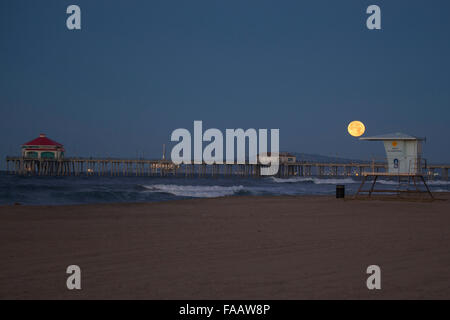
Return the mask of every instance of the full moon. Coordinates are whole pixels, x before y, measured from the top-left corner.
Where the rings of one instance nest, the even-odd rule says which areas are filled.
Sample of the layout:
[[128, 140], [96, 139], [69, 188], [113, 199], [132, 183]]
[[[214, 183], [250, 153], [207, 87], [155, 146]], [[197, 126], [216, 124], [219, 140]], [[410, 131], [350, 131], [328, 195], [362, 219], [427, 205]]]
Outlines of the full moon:
[[365, 130], [365, 127], [363, 123], [359, 121], [353, 121], [349, 123], [348, 128], [348, 133], [353, 136], [356, 137], [358, 137], [364, 134]]

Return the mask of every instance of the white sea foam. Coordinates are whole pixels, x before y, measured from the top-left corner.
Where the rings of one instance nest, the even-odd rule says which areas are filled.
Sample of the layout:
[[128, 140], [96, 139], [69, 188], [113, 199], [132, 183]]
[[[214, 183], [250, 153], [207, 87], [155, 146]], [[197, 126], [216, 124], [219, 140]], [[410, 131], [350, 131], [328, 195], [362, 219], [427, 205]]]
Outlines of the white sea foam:
[[450, 185], [450, 181], [439, 180], [436, 180], [432, 181], [427, 181], [427, 184], [430, 185], [442, 186], [447, 185], [447, 186]]
[[[360, 183], [359, 179], [358, 181], [351, 178], [329, 178], [307, 177], [298, 177], [282, 178], [272, 177], [270, 178], [273, 182], [280, 183], [296, 183], [307, 182], [317, 184], [351, 184]], [[427, 181], [427, 184], [431, 186], [446, 186], [450, 185], [450, 181], [436, 180], [434, 181]], [[397, 185], [399, 184], [398, 180], [390, 180], [378, 179], [377, 184], [393, 185]], [[369, 183], [373, 180], [367, 180], [366, 183]], [[417, 181], [416, 184], [421, 184], [421, 181]], [[413, 184], [412, 180], [409, 184]]]
[[162, 192], [172, 194], [178, 196], [192, 197], [207, 198], [211, 198], [232, 195], [245, 189], [242, 185], [236, 186], [216, 186], [218, 185], [209, 186], [199, 185], [195, 186], [191, 185], [156, 184], [154, 185], [143, 185], [144, 188], [151, 192]]
[[436, 192], [450, 192], [450, 190], [446, 189], [445, 189], [437, 188], [439, 189], [434, 189], [431, 191]]
[[[398, 179], [397, 181], [393, 180], [386, 180], [380, 179], [375, 183], [379, 184], [392, 185], [399, 185]], [[367, 183], [369, 183], [373, 180], [369, 180], [371, 181], [367, 181]]]
[[[431, 186], [446, 186], [450, 185], [450, 181], [436, 180], [434, 181], [426, 181], [427, 184]], [[393, 185], [397, 185], [399, 184], [398, 180], [377, 180], [377, 183], [384, 184]], [[422, 183], [420, 179], [415, 182], [419, 185], [423, 184]], [[413, 182], [411, 179], [410, 184], [413, 184]]]
[[283, 178], [271, 177], [272, 180], [277, 183], [292, 183], [311, 182], [315, 184], [347, 184], [358, 183], [358, 181], [356, 181], [351, 178], [340, 178], [334, 179], [336, 178], [328, 178], [306, 177], [299, 177]]

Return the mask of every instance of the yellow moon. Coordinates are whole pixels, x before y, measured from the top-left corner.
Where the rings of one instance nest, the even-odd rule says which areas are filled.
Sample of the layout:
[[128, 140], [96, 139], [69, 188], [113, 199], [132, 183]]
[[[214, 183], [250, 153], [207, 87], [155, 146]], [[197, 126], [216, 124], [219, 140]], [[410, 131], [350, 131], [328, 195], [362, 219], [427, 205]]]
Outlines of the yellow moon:
[[365, 130], [365, 127], [363, 123], [359, 121], [353, 121], [349, 123], [348, 128], [348, 133], [353, 136], [356, 137], [358, 137], [364, 134]]

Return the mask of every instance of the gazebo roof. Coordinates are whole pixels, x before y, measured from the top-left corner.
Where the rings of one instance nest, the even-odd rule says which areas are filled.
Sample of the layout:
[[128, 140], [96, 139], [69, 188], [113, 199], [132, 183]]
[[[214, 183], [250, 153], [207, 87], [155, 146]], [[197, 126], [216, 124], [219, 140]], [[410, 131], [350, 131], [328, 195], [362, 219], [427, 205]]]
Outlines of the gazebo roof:
[[39, 137], [24, 144], [22, 145], [25, 146], [52, 146], [63, 147], [63, 145], [46, 137], [46, 135], [41, 133]]
[[360, 140], [377, 141], [388, 141], [392, 140], [409, 141], [420, 141], [425, 140], [425, 138], [419, 137], [417, 137], [403, 133], [396, 132], [398, 133], [393, 133], [380, 135], [369, 137], [361, 137]]

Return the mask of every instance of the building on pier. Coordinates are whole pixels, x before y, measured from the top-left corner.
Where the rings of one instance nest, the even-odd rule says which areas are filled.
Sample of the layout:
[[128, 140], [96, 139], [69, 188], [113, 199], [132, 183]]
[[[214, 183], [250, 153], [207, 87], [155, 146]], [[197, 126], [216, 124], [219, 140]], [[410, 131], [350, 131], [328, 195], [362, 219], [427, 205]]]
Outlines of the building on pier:
[[259, 161], [262, 163], [268, 163], [273, 162], [274, 157], [278, 156], [280, 165], [281, 164], [285, 164], [294, 163], [296, 162], [296, 156], [293, 155], [287, 152], [274, 153], [269, 152], [265, 153], [261, 153], [259, 156]]
[[22, 158], [41, 159], [63, 159], [65, 150], [63, 145], [46, 137], [46, 134], [40, 134], [37, 138], [26, 143], [22, 145]]

